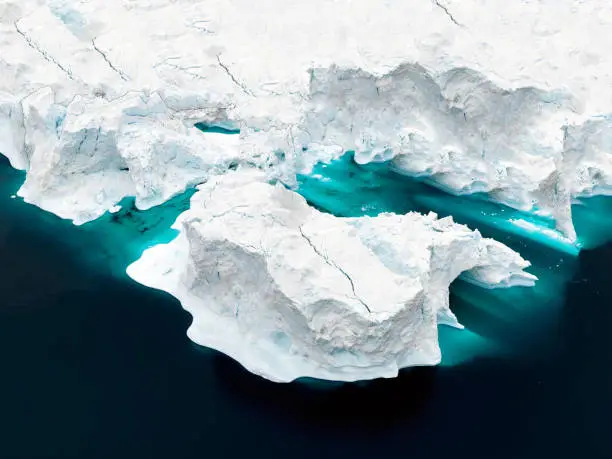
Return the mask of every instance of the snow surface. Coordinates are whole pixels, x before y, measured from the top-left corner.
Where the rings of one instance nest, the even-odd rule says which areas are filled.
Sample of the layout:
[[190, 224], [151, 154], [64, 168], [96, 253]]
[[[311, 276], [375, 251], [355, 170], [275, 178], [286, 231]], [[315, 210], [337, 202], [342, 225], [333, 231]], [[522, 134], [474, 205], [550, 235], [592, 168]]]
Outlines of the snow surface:
[[174, 241], [147, 249], [140, 259], [128, 267], [127, 273], [138, 282], [166, 291], [177, 297], [194, 318], [188, 334], [193, 341], [219, 350], [236, 359], [251, 371], [274, 381], [290, 381], [300, 377], [347, 381], [396, 376], [400, 368], [417, 365], [435, 365], [441, 360], [436, 331], [439, 323], [460, 326], [449, 307], [448, 290], [450, 283], [463, 272], [467, 280], [488, 287], [532, 286], [536, 277], [522, 270], [530, 264], [507, 247], [453, 222], [452, 218], [437, 219], [435, 214], [383, 214], [377, 217], [339, 218], [319, 212], [308, 205], [303, 197], [281, 186], [265, 183], [263, 174], [247, 171], [214, 178], [200, 186], [192, 198], [190, 209], [181, 215], [174, 226], [181, 233]]
[[[577, 1], [428, 0], [367, 0], [259, 1], [256, 8], [247, 0], [91, 0], [83, 3], [66, 0], [4, 0], [0, 5], [0, 149], [15, 167], [28, 169], [28, 179], [19, 194], [29, 201], [79, 224], [97, 217], [127, 195], [135, 195], [140, 208], [152, 206], [238, 161], [269, 169], [283, 152], [286, 161], [270, 170], [290, 184], [296, 172], [347, 150], [355, 150], [358, 162], [392, 159], [394, 168], [406, 174], [428, 178], [431, 182], [453, 193], [489, 192], [492, 200], [554, 218], [564, 237], [575, 240], [570, 207], [572, 197], [609, 192], [612, 179], [611, 141], [612, 77], [607, 36], [612, 25], [612, 4], [606, 0]], [[242, 128], [238, 139], [214, 139], [193, 129], [194, 122]]]

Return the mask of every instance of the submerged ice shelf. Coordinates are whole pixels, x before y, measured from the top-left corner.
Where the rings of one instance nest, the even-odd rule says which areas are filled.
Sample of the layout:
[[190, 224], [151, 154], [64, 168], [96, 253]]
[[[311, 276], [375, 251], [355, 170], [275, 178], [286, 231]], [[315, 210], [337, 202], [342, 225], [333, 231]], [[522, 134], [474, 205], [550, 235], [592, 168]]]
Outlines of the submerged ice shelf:
[[[503, 243], [505, 233], [524, 235], [571, 254], [601, 239], [581, 240], [580, 222], [590, 213], [574, 203], [610, 192], [612, 184], [612, 76], [608, 48], [602, 39], [612, 27], [612, 7], [608, 1], [521, 2], [509, 7], [503, 0], [429, 2], [412, 0], [381, 5], [365, 0], [283, 2], [264, 0], [255, 11], [246, 0], [189, 2], [100, 0], [85, 2], [10, 0], [0, 6], [0, 152], [27, 174], [18, 196], [77, 225], [125, 217], [127, 199], [142, 211], [177, 200], [197, 184], [224, 183], [240, 170], [261, 193], [272, 193], [269, 183], [280, 182], [304, 195], [310, 203], [345, 219], [303, 209], [331, 227], [342, 227], [343, 242], [355, 245], [362, 222], [421, 222], [430, 233], [443, 224], [407, 212], [431, 210], [488, 232]], [[507, 265], [510, 249], [467, 231], [494, 252], [486, 269], [453, 267], [465, 279], [484, 286], [530, 284], [533, 278], [516, 270], [522, 263]], [[374, 170], [378, 179], [397, 190], [397, 208], [362, 186], [356, 195], [349, 183], [316, 173], [322, 162], [335, 174], [339, 163], [347, 174]], [[392, 351], [381, 366], [381, 374], [393, 374], [403, 363], [420, 359]], [[291, 363], [282, 381], [303, 373], [324, 375], [312, 365], [286, 357]], [[434, 301], [435, 321], [455, 323], [444, 295]], [[136, 266], [143, 266], [153, 253], [181, 248], [187, 238], [184, 232], [175, 241], [151, 249]], [[286, 263], [277, 267], [315, 282], [318, 278], [303, 267]], [[351, 362], [344, 379], [356, 378], [358, 365], [344, 354], [335, 363]], [[424, 341], [423, 361], [434, 362], [437, 346]], [[413, 250], [407, 230], [406, 241], [396, 240], [388, 250]], [[167, 287], [187, 305], [192, 297], [173, 284]], [[337, 188], [344, 196], [327, 209], [326, 196]], [[255, 194], [234, 205], [253, 210]], [[371, 264], [386, 259], [370, 247]], [[210, 204], [199, 190], [192, 202]], [[292, 213], [281, 204], [264, 211]], [[278, 334], [275, 349], [288, 341]], [[271, 279], [278, 283], [278, 272], [268, 269]], [[260, 373], [274, 375], [275, 369], [264, 368]], [[377, 215], [390, 210], [403, 216]], [[184, 216], [206, 211], [191, 208]], [[296, 238], [295, 228], [281, 228]], [[291, 300], [302, 306], [300, 294]], [[342, 311], [354, 305], [344, 300]], [[230, 232], [229, 239], [244, 237]]]

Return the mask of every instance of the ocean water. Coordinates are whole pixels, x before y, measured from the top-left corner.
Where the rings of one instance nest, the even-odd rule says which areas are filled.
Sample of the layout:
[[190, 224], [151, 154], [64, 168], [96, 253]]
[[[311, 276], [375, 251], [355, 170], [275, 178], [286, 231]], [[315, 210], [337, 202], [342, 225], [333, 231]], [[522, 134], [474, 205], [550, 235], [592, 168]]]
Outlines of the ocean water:
[[[433, 211], [442, 217], [452, 215], [456, 221], [478, 229], [483, 235], [503, 242], [531, 261], [532, 265], [528, 270], [540, 278], [535, 287], [487, 290], [457, 280], [451, 287], [451, 298], [456, 314], [468, 330], [458, 330], [444, 326], [439, 329], [443, 355], [442, 365], [454, 365], [481, 355], [505, 355], [520, 352], [535, 345], [544, 346], [546, 338], [541, 332], [556, 327], [559, 308], [564, 300], [565, 286], [575, 273], [578, 250], [567, 244], [532, 234], [511, 224], [511, 220], [519, 218], [531, 221], [542, 228], [553, 228], [553, 223], [486, 200], [484, 196], [452, 196], [421, 181], [396, 174], [385, 164], [358, 165], [353, 160], [350, 152], [329, 164], [318, 164], [309, 175], [299, 177], [299, 192], [314, 206], [325, 212], [340, 216], [376, 215], [382, 212], [404, 213], [414, 211], [425, 213]], [[593, 212], [585, 203], [581, 208], [585, 218], [581, 229], [590, 230], [589, 235], [601, 235], [588, 219]], [[535, 328], [526, 324], [536, 323]]]
[[[363, 204], [364, 188], [372, 188], [370, 203], [382, 200], [376, 212], [422, 205], [443, 214], [444, 205], [460, 220], [478, 226], [485, 235], [497, 235], [534, 262], [533, 272], [543, 279], [536, 288], [489, 292], [456, 281], [452, 289], [452, 306], [469, 330], [441, 336], [445, 363], [441, 367], [406, 370], [396, 379], [321, 389], [300, 383], [275, 385], [250, 374], [230, 359], [192, 344], [184, 334], [191, 319], [176, 300], [164, 293], [137, 285], [122, 270], [146, 247], [173, 237], [169, 225], [187, 204], [189, 193], [148, 212], [137, 212], [127, 199], [121, 212], [79, 228], [12, 197], [24, 177], [0, 160], [0, 366], [0, 458], [232, 458], [237, 457], [354, 458], [543, 458], [611, 458], [612, 446], [608, 436], [612, 410], [612, 334], [607, 331], [612, 318], [612, 272], [608, 267], [612, 249], [591, 208], [608, 205], [605, 199], [581, 207], [581, 223], [602, 246], [572, 255], [487, 224], [477, 218], [484, 210], [473, 202], [446, 204], [432, 190], [388, 174], [388, 183], [370, 170], [354, 170], [354, 182], [335, 181], [353, 193], [334, 195], [347, 206], [347, 215]], [[321, 208], [332, 203], [319, 184], [304, 180], [300, 191]], [[418, 187], [426, 201], [406, 204], [408, 196], [416, 196]], [[337, 203], [329, 211], [341, 213]]]

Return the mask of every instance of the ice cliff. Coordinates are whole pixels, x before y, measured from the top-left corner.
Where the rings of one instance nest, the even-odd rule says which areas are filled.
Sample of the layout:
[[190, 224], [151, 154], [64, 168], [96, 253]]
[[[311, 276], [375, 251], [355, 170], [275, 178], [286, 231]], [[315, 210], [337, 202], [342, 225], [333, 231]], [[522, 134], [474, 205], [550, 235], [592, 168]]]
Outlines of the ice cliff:
[[[243, 191], [217, 204], [204, 198], [205, 184], [193, 200], [195, 208], [182, 218], [182, 233], [174, 243], [152, 249], [131, 271], [140, 281], [172, 291], [197, 318], [189, 334], [196, 340], [230, 353], [255, 371], [283, 381], [302, 375], [350, 379], [394, 374], [400, 366], [435, 362], [440, 358], [434, 333], [437, 321], [455, 323], [447, 304], [447, 286], [461, 271], [469, 281], [486, 286], [531, 283], [530, 276], [520, 273], [525, 264], [516, 253], [446, 220], [414, 215], [339, 220], [307, 208], [300, 198], [265, 181], [294, 186], [296, 175], [351, 150], [359, 163], [388, 162], [390, 168], [456, 194], [481, 193], [502, 204], [553, 219], [560, 239], [576, 243], [570, 204], [575, 197], [609, 193], [612, 178], [612, 74], [606, 37], [612, 26], [612, 5], [606, 0], [579, 1], [425, 0], [312, 0], [263, 1], [228, 0], [4, 0], [0, 2], [0, 152], [27, 175], [19, 196], [78, 225], [97, 218], [127, 196], [134, 196], [137, 207], [148, 209], [199, 183], [234, 184]], [[202, 274], [211, 274], [207, 250], [224, 260], [217, 279], [205, 288]], [[219, 332], [222, 321], [234, 334], [253, 333], [231, 347]], [[158, 252], [172, 272], [164, 275], [148, 264]], [[248, 326], [256, 310], [270, 326], [263, 331]], [[236, 297], [248, 304], [238, 320], [229, 313]], [[225, 182], [217, 177], [237, 171], [258, 170]], [[227, 277], [234, 271], [246, 291], [236, 290]], [[261, 240], [263, 224], [274, 226], [269, 239]], [[329, 255], [319, 247], [328, 236], [338, 243], [326, 245]], [[218, 325], [204, 319], [215, 312], [221, 317]], [[253, 235], [231, 225], [252, 225]], [[205, 204], [223, 216], [197, 208]], [[205, 297], [213, 309], [198, 303]]]
[[448, 285], [463, 272], [466, 280], [490, 287], [530, 286], [536, 278], [522, 270], [530, 264], [509, 248], [447, 218], [438, 220], [435, 214], [423, 215], [412, 213], [405, 215], [383, 214], [377, 217], [337, 218], [312, 209], [301, 196], [278, 185], [274, 186], [263, 181], [263, 174], [239, 172], [207, 181], [192, 198], [190, 209], [181, 215], [175, 225], [181, 234], [171, 242], [148, 249], [139, 260], [128, 268], [128, 274], [137, 281], [173, 294], [194, 317], [188, 333], [193, 341], [229, 354], [251, 371], [275, 381], [289, 381], [301, 377], [346, 381], [396, 376], [399, 369], [407, 366], [436, 364], [441, 360], [436, 331], [438, 323], [459, 326], [448, 304]]

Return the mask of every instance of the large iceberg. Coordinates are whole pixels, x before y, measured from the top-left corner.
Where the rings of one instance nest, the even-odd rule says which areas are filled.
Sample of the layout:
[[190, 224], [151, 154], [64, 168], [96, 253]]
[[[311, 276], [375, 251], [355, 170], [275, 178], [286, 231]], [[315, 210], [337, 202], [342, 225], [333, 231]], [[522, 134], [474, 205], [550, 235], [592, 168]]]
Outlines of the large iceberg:
[[192, 198], [190, 209], [181, 215], [174, 226], [181, 233], [173, 241], [150, 248], [126, 272], [138, 282], [166, 291], [177, 297], [194, 318], [187, 334], [194, 342], [220, 350], [236, 359], [251, 371], [274, 381], [290, 381], [300, 377], [345, 381], [397, 376], [398, 370], [409, 366], [438, 364], [441, 358], [437, 335], [437, 324], [460, 326], [449, 307], [448, 287], [463, 272], [466, 281], [489, 287], [532, 286], [536, 277], [522, 270], [530, 264], [507, 247], [453, 222], [452, 218], [437, 219], [435, 214], [382, 214], [376, 217], [338, 218], [315, 210], [299, 195], [278, 184], [274, 186], [265, 182], [261, 174], [248, 171], [214, 178], [201, 186]]

